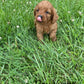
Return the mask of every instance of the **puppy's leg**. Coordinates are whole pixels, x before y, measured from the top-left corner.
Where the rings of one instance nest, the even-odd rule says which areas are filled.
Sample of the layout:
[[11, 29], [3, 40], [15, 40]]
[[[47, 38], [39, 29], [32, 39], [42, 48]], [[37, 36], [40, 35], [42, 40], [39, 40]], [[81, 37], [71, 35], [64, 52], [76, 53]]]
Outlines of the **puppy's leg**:
[[56, 41], [56, 31], [52, 31], [50, 34], [50, 38], [52, 41]]
[[41, 25], [37, 24], [36, 27], [37, 37], [39, 41], [42, 41], [43, 39], [43, 27], [42, 29]]
[[42, 41], [43, 39], [43, 33], [39, 32], [37, 32], [37, 36], [38, 40]]

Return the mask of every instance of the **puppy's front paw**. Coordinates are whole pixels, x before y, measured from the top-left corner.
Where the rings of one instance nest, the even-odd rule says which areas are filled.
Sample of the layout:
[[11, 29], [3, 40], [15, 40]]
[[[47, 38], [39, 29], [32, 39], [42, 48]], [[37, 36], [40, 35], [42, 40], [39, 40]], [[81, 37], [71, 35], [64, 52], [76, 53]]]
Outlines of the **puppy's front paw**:
[[37, 37], [39, 41], [43, 40], [43, 34], [41, 33], [37, 33]]
[[50, 39], [53, 41], [53, 42], [57, 40], [57, 38], [55, 37]]

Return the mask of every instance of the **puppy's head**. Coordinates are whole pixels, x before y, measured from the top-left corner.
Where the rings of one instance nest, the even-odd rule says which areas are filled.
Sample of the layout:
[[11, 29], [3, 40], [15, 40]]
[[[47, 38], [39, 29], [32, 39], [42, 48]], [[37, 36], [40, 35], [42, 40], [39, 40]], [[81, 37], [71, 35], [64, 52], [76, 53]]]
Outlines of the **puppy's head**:
[[57, 13], [56, 15], [55, 7], [54, 9], [50, 2], [46, 1], [42, 1], [35, 7], [34, 12], [34, 14], [36, 21], [42, 23], [46, 23], [50, 22], [53, 23], [57, 21], [58, 17]]

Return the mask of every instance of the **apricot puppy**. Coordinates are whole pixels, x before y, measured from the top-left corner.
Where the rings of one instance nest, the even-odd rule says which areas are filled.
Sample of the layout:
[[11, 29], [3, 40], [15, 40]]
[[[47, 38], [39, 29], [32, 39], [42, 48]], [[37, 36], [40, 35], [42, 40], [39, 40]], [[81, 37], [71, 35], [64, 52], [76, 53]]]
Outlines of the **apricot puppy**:
[[55, 9], [51, 4], [49, 1], [40, 1], [42, 2], [38, 3], [34, 10], [35, 22], [36, 29], [38, 41], [39, 39], [40, 41], [43, 40], [43, 34], [45, 33], [49, 34], [51, 40], [54, 41], [56, 40], [56, 37], [57, 25], [56, 21], [58, 20], [58, 16]]

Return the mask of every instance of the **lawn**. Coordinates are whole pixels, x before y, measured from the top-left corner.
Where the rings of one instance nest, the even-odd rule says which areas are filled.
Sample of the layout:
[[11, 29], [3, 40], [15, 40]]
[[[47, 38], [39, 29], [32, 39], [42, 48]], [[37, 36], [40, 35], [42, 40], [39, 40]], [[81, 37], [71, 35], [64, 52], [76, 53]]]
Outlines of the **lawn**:
[[59, 16], [59, 20], [57, 21], [58, 25], [57, 37], [57, 41], [54, 42], [50, 41], [47, 35], [44, 36], [44, 44], [41, 43], [37, 40], [35, 27], [34, 24], [34, 18], [33, 11], [37, 3], [38, 3], [42, 0], [0, 0], [0, 84], [84, 84], [84, 0], [49, 0], [57, 10], [57, 12]]

